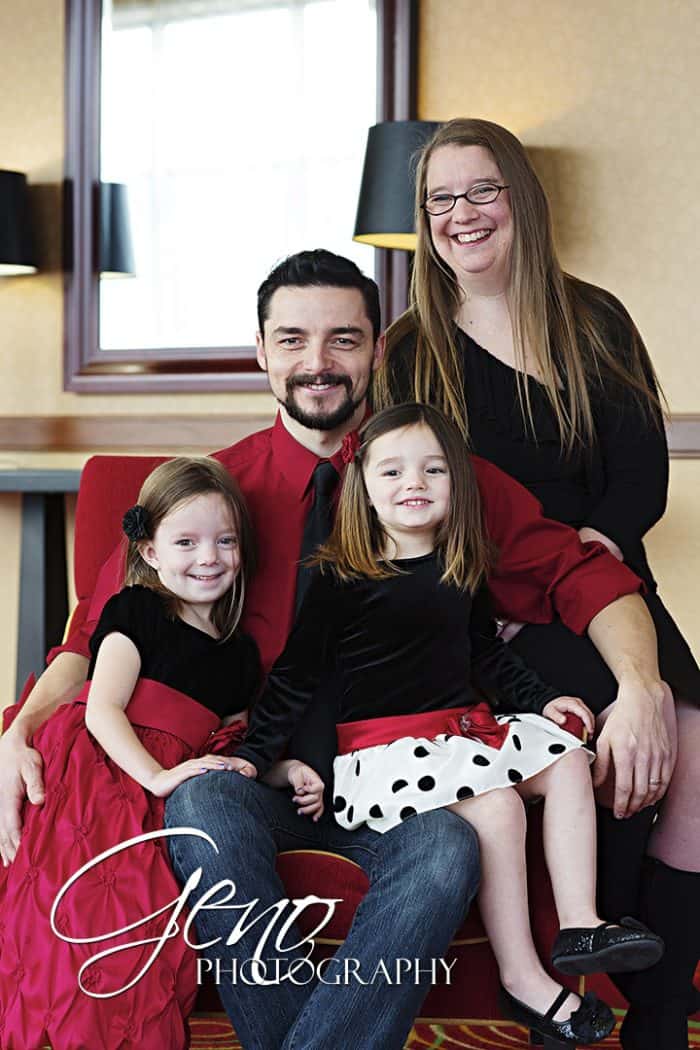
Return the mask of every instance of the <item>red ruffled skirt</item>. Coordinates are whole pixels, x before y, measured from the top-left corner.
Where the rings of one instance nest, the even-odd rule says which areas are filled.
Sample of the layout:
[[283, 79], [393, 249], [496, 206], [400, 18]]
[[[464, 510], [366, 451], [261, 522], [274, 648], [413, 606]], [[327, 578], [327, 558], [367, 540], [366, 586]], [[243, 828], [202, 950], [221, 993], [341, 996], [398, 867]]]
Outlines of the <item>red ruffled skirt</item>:
[[[34, 1050], [49, 1042], [54, 1050], [182, 1050], [190, 1045], [186, 1020], [197, 993], [196, 953], [185, 944], [181, 933], [167, 940], [152, 966], [127, 990], [111, 996], [138, 975], [154, 951], [154, 943], [133, 947], [87, 963], [102, 951], [159, 937], [168, 923], [180, 891], [169, 864], [166, 839], [160, 838], [123, 849], [92, 867], [65, 892], [54, 916], [55, 933], [50, 926], [54, 899], [68, 880], [84, 865], [118, 844], [163, 827], [164, 800], [152, 796], [113, 762], [84, 726], [86, 689], [79, 699], [61, 707], [36, 734], [33, 743], [44, 759], [46, 802], [41, 808], [26, 804], [21, 844], [15, 862], [0, 871], [0, 1047], [4, 1050]], [[242, 738], [246, 728], [240, 721], [219, 730], [219, 718], [192, 698], [159, 683], [143, 679], [138, 682], [126, 712], [144, 746], [167, 769], [199, 753], [230, 751]], [[139, 924], [125, 934], [107, 936], [132, 924]], [[67, 939], [94, 938], [92, 943], [70, 943]]]

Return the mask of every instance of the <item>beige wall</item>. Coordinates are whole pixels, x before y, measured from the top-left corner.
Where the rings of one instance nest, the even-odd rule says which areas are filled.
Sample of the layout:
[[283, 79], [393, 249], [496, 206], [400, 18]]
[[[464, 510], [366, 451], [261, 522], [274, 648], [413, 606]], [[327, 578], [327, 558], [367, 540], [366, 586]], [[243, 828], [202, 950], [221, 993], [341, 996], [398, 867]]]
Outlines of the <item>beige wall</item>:
[[[700, 369], [696, 366], [700, 322], [700, 254], [697, 247], [700, 212], [697, 173], [700, 163], [700, 1], [692, 0], [501, 0], [487, 13], [464, 0], [421, 0], [419, 44], [419, 117], [438, 121], [459, 116], [481, 117], [501, 123], [518, 135], [529, 151], [552, 202], [558, 248], [565, 269], [617, 293], [635, 318], [656, 364], [673, 412], [700, 414]], [[673, 461], [669, 511], [649, 537], [650, 556], [663, 594], [696, 652], [700, 654], [700, 616], [695, 595], [700, 575], [700, 461]]]
[[696, 186], [700, 157], [700, 1], [692, 0], [502, 0], [485, 10], [463, 0], [420, 0], [419, 117], [444, 120], [457, 116], [484, 117], [507, 126], [528, 146], [552, 200], [563, 267], [618, 294], [639, 325], [658, 368], [674, 412], [700, 413], [700, 370], [696, 366], [700, 312], [700, 257], [697, 233], [700, 217], [700, 194]]
[[38, 205], [37, 223], [44, 266], [39, 276], [0, 280], [0, 415], [98, 415], [103, 412], [126, 414], [191, 413], [231, 413], [233, 403], [237, 412], [255, 415], [271, 411], [271, 401], [266, 394], [132, 395], [77, 395], [62, 391], [63, 320], [60, 263], [60, 191], [64, 166], [64, 0], [1, 0], [0, 13], [0, 167], [24, 171], [33, 187], [33, 202]]
[[700, 616], [698, 612], [698, 590], [700, 583], [700, 459], [681, 459], [672, 461], [668, 511], [662, 520], [649, 534], [647, 545], [649, 559], [658, 581], [661, 595], [683, 631], [696, 656], [700, 657]]
[[19, 588], [20, 550], [20, 496], [4, 494], [0, 496], [0, 541], [5, 552], [3, 570], [3, 586], [0, 595], [0, 710], [14, 699], [16, 661], [17, 657], [17, 615]]

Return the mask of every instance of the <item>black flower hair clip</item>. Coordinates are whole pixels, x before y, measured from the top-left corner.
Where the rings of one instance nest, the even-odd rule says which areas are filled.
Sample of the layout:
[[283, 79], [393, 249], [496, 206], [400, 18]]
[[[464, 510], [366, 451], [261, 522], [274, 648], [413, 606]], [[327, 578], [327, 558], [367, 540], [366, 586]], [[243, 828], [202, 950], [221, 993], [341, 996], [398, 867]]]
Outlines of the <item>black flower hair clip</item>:
[[142, 505], [136, 504], [127, 511], [122, 520], [122, 528], [128, 539], [136, 542], [141, 540], [148, 539], [150, 534], [149, 517], [147, 510]]

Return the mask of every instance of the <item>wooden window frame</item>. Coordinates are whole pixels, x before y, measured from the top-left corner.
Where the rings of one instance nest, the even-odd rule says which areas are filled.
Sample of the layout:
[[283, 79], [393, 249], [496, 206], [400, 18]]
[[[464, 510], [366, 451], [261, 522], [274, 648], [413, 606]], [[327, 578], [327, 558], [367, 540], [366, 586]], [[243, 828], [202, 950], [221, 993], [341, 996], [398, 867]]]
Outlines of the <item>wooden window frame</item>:
[[[101, 0], [66, 0], [66, 165], [64, 191], [65, 322], [64, 339], [64, 389], [80, 393], [139, 393], [252, 391], [267, 390], [266, 375], [257, 366], [254, 347], [204, 348], [173, 348], [103, 351], [99, 350], [99, 282], [96, 233], [99, 178]], [[416, 118], [417, 0], [377, 0], [378, 36], [378, 121]], [[408, 258], [405, 252], [378, 250], [377, 276], [382, 298], [383, 314], [386, 324], [405, 308], [408, 276]]]

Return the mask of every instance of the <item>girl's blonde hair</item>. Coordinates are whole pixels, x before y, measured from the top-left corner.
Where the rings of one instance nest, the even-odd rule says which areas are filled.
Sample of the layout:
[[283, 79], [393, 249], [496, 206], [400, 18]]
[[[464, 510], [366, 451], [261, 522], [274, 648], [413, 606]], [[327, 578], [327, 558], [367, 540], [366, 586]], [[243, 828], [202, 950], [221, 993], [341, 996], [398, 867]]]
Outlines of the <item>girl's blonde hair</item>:
[[240, 554], [240, 568], [231, 590], [217, 599], [212, 608], [211, 619], [222, 641], [231, 638], [239, 624], [244, 604], [246, 587], [255, 569], [255, 555], [252, 526], [244, 498], [236, 482], [220, 463], [211, 458], [177, 457], [158, 466], [144, 481], [137, 502], [145, 511], [147, 539], [128, 541], [126, 560], [125, 585], [143, 585], [163, 595], [167, 600], [168, 611], [173, 617], [177, 615], [179, 599], [162, 584], [155, 569], [148, 565], [142, 556], [141, 549], [148, 540], [152, 540], [159, 525], [168, 514], [198, 496], [212, 493], [220, 495], [226, 504], [237, 532]]
[[450, 480], [449, 512], [437, 531], [436, 545], [442, 560], [442, 580], [473, 593], [487, 572], [495, 554], [483, 524], [480, 494], [466, 446], [458, 428], [445, 415], [429, 405], [412, 402], [388, 408], [371, 417], [360, 431], [360, 443], [352, 461], [348, 464], [342, 487], [334, 528], [326, 544], [320, 548], [314, 560], [323, 569], [332, 568], [341, 579], [353, 579], [362, 576], [374, 579], [382, 579], [398, 574], [400, 570], [384, 557], [389, 538], [370, 503], [364, 478], [364, 471], [373, 442], [385, 434], [411, 426], [423, 424], [433, 432], [446, 458]]
[[[603, 389], [604, 380], [615, 380], [627, 390], [655, 426], [663, 426], [662, 394], [650, 359], [639, 333], [614, 297], [563, 272], [556, 257], [548, 199], [520, 141], [505, 128], [483, 119], [455, 119], [441, 126], [420, 153], [417, 166], [415, 212], [417, 244], [411, 282], [410, 309], [388, 328], [384, 365], [374, 376], [373, 403], [381, 409], [397, 400], [391, 380], [393, 351], [410, 332], [417, 334], [412, 396], [418, 401], [433, 401], [456, 422], [468, 440], [469, 427], [455, 323], [463, 297], [454, 271], [439, 257], [432, 240], [429, 217], [421, 206], [427, 197], [427, 172], [432, 155], [443, 146], [481, 146], [489, 150], [499, 168], [511, 202], [513, 230], [510, 264], [509, 303], [513, 328], [519, 401], [527, 424], [534, 436], [535, 432], [526, 373], [526, 352], [534, 362], [556, 418], [562, 446], [569, 454], [577, 446], [590, 447], [595, 438], [590, 392], [592, 385]], [[625, 333], [627, 347], [611, 345], [611, 332]]]

